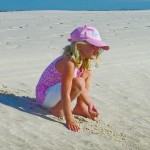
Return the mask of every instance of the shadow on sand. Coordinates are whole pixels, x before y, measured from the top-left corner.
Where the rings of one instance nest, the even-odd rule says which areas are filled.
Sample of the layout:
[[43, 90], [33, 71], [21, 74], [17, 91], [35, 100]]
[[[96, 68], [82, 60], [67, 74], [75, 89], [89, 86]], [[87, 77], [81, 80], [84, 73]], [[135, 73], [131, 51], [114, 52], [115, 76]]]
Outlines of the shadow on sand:
[[63, 123], [47, 116], [47, 115], [51, 115], [50, 114], [48, 111], [48, 110], [43, 109], [40, 105], [36, 103], [35, 98], [33, 98], [22, 96], [18, 96], [14, 94], [9, 93], [6, 91], [0, 91], [0, 103], [4, 105], [6, 105], [10, 107], [12, 107], [20, 111], [22, 111], [26, 113], [27, 113], [40, 117], [44, 119], [46, 119], [50, 121], [57, 122], [64, 125], [65, 127], [65, 123]]

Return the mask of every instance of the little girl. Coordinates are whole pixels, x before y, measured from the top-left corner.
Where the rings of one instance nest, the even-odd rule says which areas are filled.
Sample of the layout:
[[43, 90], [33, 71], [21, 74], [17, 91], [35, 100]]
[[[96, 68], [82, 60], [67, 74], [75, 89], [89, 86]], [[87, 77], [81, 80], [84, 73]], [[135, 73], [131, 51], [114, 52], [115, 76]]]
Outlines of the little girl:
[[[41, 106], [48, 109], [54, 116], [60, 117], [64, 116], [66, 121], [66, 125], [68, 129], [76, 132], [80, 130], [80, 128], [77, 123], [73, 115], [73, 114], [82, 116], [87, 117], [93, 120], [96, 120], [99, 114], [98, 110], [90, 99], [88, 93], [89, 93], [90, 83], [92, 72], [90, 69], [91, 64], [91, 60], [98, 60], [101, 51], [109, 49], [109, 46], [104, 43], [101, 39], [98, 30], [94, 27], [85, 25], [81, 27], [76, 28], [71, 34], [71, 38], [67, 40], [72, 43], [64, 48], [64, 53], [52, 62], [45, 70], [42, 74], [38, 83], [36, 87], [36, 99]], [[72, 111], [71, 107], [71, 102], [76, 98], [76, 105]]]

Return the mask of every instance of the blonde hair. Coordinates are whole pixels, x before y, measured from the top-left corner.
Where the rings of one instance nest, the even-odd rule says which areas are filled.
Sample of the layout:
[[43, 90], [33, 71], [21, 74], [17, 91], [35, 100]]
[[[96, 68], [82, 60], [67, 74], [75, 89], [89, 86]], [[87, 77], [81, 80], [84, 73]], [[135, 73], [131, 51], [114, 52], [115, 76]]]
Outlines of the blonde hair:
[[[64, 50], [63, 55], [68, 56], [70, 56], [74, 61], [77, 67], [78, 68], [82, 68], [84, 70], [89, 70], [91, 66], [91, 60], [89, 59], [81, 60], [80, 53], [78, 49], [77, 50], [77, 45], [78, 43], [85, 44], [87, 43], [81, 42], [72, 42], [71, 44], [66, 46], [65, 48], [64, 46]], [[98, 52], [98, 56], [97, 54], [95, 62], [95, 67], [98, 67], [100, 55]]]

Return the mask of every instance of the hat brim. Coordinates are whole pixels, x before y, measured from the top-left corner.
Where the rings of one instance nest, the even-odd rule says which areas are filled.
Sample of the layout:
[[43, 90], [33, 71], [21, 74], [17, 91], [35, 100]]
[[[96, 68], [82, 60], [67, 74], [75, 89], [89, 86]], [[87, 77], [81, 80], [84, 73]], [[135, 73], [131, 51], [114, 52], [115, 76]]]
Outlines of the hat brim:
[[[103, 41], [97, 40], [93, 39], [95, 40], [91, 39], [85, 39], [83, 40], [79, 40], [81, 41], [85, 41], [91, 44], [99, 47], [105, 50], [109, 50], [110, 47], [105, 43]], [[68, 39], [69, 42], [76, 42], [71, 40], [73, 39]]]
[[87, 39], [84, 41], [86, 41], [91, 44], [99, 47], [105, 50], [109, 50], [109, 46], [105, 43], [103, 41], [97, 40], [93, 39], [95, 40], [91, 39]]

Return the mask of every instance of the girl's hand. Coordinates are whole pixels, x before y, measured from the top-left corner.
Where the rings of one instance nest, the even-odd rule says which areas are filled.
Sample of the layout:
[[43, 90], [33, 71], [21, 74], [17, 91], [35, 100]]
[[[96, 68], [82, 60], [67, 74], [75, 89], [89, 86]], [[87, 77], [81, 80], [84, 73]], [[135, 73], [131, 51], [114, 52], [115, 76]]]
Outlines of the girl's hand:
[[80, 128], [77, 123], [75, 119], [76, 118], [73, 118], [68, 120], [67, 119], [66, 124], [68, 129], [72, 131], [77, 132], [81, 129]]
[[95, 117], [98, 117], [99, 115], [99, 113], [97, 109], [94, 105], [94, 103], [93, 105], [92, 103], [88, 105], [88, 110], [89, 114], [93, 117], [91, 118]]

